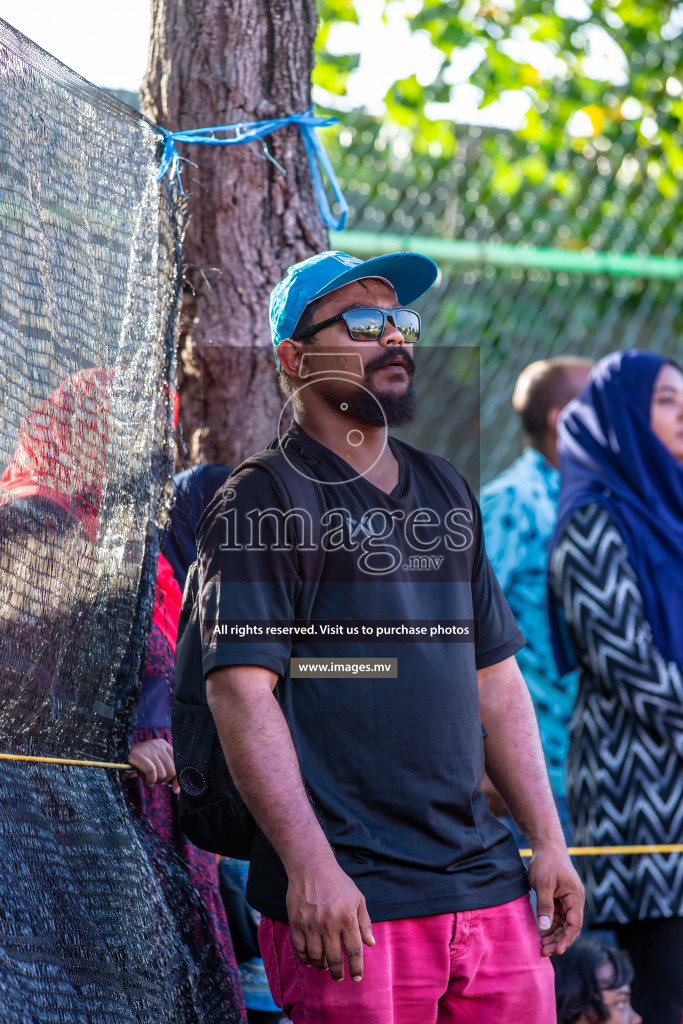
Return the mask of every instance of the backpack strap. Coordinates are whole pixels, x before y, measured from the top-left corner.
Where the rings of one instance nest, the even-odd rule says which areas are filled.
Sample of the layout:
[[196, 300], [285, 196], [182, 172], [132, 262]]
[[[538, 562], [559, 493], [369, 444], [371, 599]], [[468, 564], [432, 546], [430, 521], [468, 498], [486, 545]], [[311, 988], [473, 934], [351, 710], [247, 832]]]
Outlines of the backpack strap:
[[312, 545], [308, 546], [305, 534], [305, 525], [298, 518], [294, 520], [296, 535], [297, 551], [302, 582], [302, 589], [297, 608], [297, 619], [309, 620], [316, 597], [324, 562], [324, 551], [321, 540], [322, 536], [321, 517], [326, 508], [319, 482], [294, 465], [290, 455], [286, 455], [276, 439], [264, 450], [251, 456], [234, 469], [231, 477], [248, 468], [260, 468], [269, 474], [285, 510], [299, 508], [309, 512], [312, 524]]
[[464, 508], [466, 508], [471, 514], [473, 510], [472, 503], [467, 488], [463, 487], [464, 479], [456, 469], [446, 459], [431, 452], [423, 451], [422, 454], [426, 459], [448, 483], [451, 489]]

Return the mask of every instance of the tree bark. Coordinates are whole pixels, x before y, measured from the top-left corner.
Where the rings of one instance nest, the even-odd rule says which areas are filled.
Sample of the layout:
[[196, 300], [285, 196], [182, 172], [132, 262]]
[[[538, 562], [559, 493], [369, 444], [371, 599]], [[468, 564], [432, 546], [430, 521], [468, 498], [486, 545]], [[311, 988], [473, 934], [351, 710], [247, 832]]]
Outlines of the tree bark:
[[[181, 163], [184, 188], [189, 195], [189, 221], [184, 246], [186, 288], [179, 354], [180, 423], [191, 463], [213, 460], [233, 465], [274, 437], [283, 400], [278, 387], [268, 321], [269, 292], [291, 264], [327, 247], [326, 233], [315, 202], [304, 146], [297, 127], [287, 126], [267, 138], [268, 149], [287, 174], [265, 159], [259, 143], [229, 147], [179, 146], [180, 155], [197, 164]], [[310, 107], [310, 79], [317, 22], [315, 0], [152, 0], [152, 31], [147, 72], [141, 90], [142, 112], [171, 131], [281, 117]]]

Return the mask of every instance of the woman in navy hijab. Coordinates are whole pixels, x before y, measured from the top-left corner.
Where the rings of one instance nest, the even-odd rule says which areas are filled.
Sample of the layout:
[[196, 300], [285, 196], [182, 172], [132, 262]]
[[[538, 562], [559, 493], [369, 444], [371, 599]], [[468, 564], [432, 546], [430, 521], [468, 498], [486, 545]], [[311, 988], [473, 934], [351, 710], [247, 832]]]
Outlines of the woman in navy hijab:
[[[558, 524], [550, 555], [551, 630], [561, 671], [578, 665], [581, 677], [572, 721], [568, 769], [568, 799], [573, 834], [578, 846], [683, 843], [683, 374], [677, 366], [653, 353], [632, 350], [609, 355], [596, 365], [582, 394], [567, 406], [561, 418], [558, 437], [562, 480]], [[683, 855], [671, 854], [583, 856], [578, 863], [587, 889], [586, 909], [590, 925], [615, 928], [621, 946], [629, 949], [635, 969], [633, 1004], [646, 1024], [680, 1024], [683, 1016]]]

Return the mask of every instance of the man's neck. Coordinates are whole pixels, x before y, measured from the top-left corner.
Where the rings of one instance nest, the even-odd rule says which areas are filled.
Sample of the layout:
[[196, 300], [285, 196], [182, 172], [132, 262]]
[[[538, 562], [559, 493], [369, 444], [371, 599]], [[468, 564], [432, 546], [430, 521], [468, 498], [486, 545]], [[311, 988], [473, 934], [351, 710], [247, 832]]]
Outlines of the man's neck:
[[294, 415], [294, 420], [306, 434], [344, 460], [359, 475], [363, 476], [376, 486], [389, 493], [397, 486], [399, 479], [399, 465], [388, 444], [386, 427], [370, 426], [338, 414], [332, 409], [313, 410], [297, 408]]

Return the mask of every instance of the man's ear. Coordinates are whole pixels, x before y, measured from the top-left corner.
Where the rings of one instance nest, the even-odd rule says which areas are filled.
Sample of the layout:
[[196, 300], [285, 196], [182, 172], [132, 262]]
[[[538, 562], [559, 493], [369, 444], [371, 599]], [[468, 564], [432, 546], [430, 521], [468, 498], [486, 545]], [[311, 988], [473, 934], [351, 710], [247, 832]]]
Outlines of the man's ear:
[[276, 350], [277, 356], [284, 371], [291, 377], [296, 378], [299, 376], [301, 363], [301, 343], [288, 338], [281, 341], [278, 345]]

